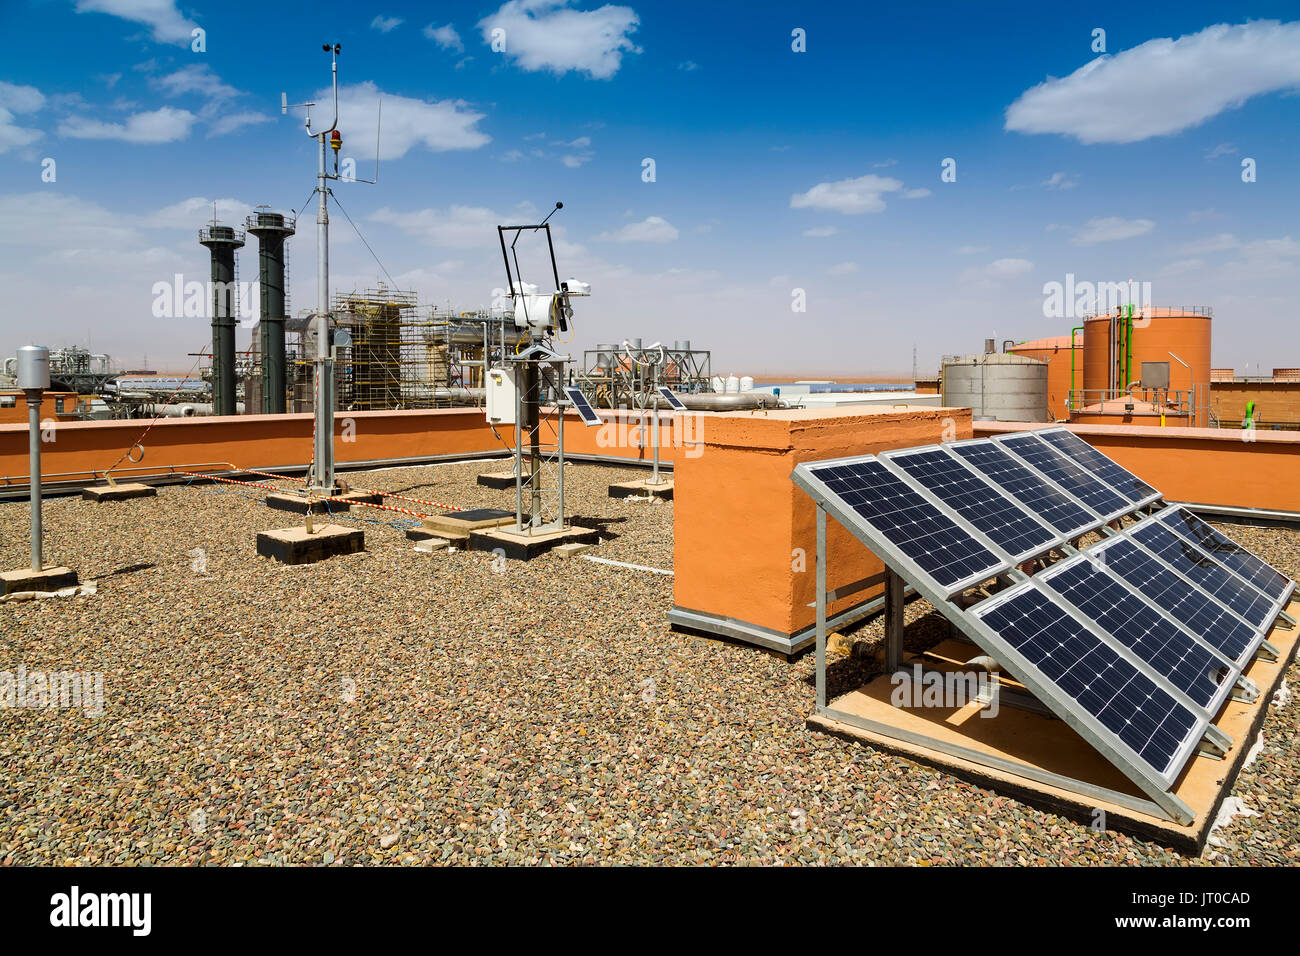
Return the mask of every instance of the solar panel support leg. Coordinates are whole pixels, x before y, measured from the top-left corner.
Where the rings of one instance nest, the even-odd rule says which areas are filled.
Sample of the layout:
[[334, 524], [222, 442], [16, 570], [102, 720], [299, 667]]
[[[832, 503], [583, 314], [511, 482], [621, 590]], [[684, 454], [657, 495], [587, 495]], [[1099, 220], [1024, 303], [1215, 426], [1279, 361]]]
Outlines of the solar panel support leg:
[[1276, 646], [1267, 641], [1262, 641], [1256, 653], [1261, 659], [1271, 662], [1275, 662], [1279, 659], [1280, 653]]
[[904, 606], [902, 577], [891, 569], [885, 568], [885, 671], [891, 674], [902, 666], [903, 658]]
[[1214, 752], [1210, 755], [1216, 755], [1221, 758], [1230, 750], [1234, 741], [1232, 737], [1213, 725], [1208, 725], [1203, 735], [1202, 750], [1207, 747]]
[[1296, 626], [1296, 619], [1284, 611], [1278, 613], [1276, 625], [1288, 630], [1293, 630]]
[[1235, 701], [1249, 704], [1258, 699], [1259, 693], [1258, 685], [1245, 676], [1239, 676], [1230, 695], [1231, 699]]
[[819, 502], [816, 509], [816, 693], [816, 708], [819, 713], [826, 709], [826, 603], [826, 560], [826, 512]]

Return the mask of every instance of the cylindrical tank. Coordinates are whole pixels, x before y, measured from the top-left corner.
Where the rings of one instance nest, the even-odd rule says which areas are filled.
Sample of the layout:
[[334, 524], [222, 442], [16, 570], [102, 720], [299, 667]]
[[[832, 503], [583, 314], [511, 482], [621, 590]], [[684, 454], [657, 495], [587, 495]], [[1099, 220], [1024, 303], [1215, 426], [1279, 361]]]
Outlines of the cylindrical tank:
[[714, 375], [711, 380], [711, 384], [713, 392], [718, 393], [725, 393], [725, 380], [720, 376]]
[[48, 348], [43, 346], [20, 346], [16, 353], [16, 386], [24, 390], [46, 390], [50, 388], [50, 368]]
[[280, 213], [260, 212], [248, 218], [245, 229], [259, 239], [260, 334], [259, 338], [262, 366], [262, 386], [261, 411], [272, 415], [286, 412], [285, 301], [285, 240], [295, 232], [295, 224]]
[[725, 392], [729, 394], [735, 394], [740, 392], [740, 379], [734, 375], [729, 375], [725, 381]]
[[1048, 363], [1010, 353], [1003, 354], [994, 352], [958, 358], [945, 362], [942, 372], [943, 401], [946, 406], [971, 408], [973, 417], [985, 420], [1027, 422], [1051, 421], [1047, 397]]
[[1083, 341], [1081, 333], [1076, 333], [1072, 352], [1070, 335], [1066, 335], [1044, 338], [1012, 345], [1006, 351], [1011, 354], [1046, 362], [1048, 367], [1047, 387], [1049, 412], [1054, 420], [1063, 420], [1069, 417], [1069, 392], [1072, 386], [1077, 389], [1083, 388]]
[[213, 296], [211, 324], [212, 332], [212, 388], [213, 404], [219, 415], [235, 415], [235, 304], [236, 300], [235, 277], [235, 252], [244, 245], [244, 233], [229, 226], [214, 224], [200, 229], [200, 243], [209, 249], [211, 258], [210, 275]]
[[1169, 363], [1169, 393], [1185, 392], [1187, 401], [1196, 408], [1191, 420], [1198, 426], [1208, 425], [1212, 313], [1208, 308], [1148, 307], [1135, 311], [1130, 357], [1125, 335], [1128, 320], [1110, 315], [1100, 315], [1084, 321], [1084, 388], [1089, 392], [1085, 404], [1092, 405], [1104, 399], [1108, 390], [1124, 392], [1131, 381], [1140, 381], [1143, 362]]
[[607, 371], [611, 369], [615, 363], [615, 355], [617, 348], [615, 345], [607, 343], [600, 343], [596, 345], [597, 359], [597, 367], [602, 370]]
[[739, 381], [739, 392], [751, 392], [754, 388], [754, 380], [752, 376], [742, 376]]

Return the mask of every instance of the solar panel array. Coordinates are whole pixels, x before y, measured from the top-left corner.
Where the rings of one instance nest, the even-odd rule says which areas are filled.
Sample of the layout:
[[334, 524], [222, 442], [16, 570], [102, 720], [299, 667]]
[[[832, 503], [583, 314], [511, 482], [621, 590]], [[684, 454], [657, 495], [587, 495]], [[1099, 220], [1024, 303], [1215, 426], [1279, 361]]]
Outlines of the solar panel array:
[[[1000, 578], [1009, 586], [950, 617], [1065, 719], [1089, 729], [1093, 740], [1126, 772], [1170, 787], [1294, 591], [1293, 581], [1180, 505], [1162, 506], [1157, 490], [1065, 428], [1048, 429], [797, 466], [794, 479], [925, 596], [940, 604], [974, 585]], [[1019, 569], [1027, 559], [1055, 552], [1069, 555], [1030, 577]], [[1080, 535], [1100, 528], [1107, 536], [1077, 552]], [[1120, 529], [1114, 522], [1126, 515], [1138, 519]]]

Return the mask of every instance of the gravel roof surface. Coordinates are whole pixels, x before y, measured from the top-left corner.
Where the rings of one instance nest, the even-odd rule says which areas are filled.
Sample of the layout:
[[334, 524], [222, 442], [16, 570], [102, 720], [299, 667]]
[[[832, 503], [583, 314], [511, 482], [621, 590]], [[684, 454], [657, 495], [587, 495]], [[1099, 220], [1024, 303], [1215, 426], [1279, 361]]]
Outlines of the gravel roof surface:
[[[1198, 860], [1120, 834], [1102, 833], [895, 756], [808, 731], [804, 723], [813, 706], [812, 655], [790, 661], [749, 647], [669, 631], [672, 577], [554, 556], [504, 564], [481, 552], [418, 554], [389, 514], [359, 509], [367, 552], [291, 568], [254, 555], [255, 532], [295, 524], [297, 517], [265, 508], [258, 490], [198, 484], [161, 488], [158, 497], [102, 506], [69, 497], [46, 501], [46, 557], [98, 583], [98, 594], [0, 604], [0, 670], [102, 670], [105, 710], [98, 718], [67, 710], [0, 709], [0, 864], [732, 863], [1169, 863], [1296, 864], [1300, 853], [1300, 701], [1269, 710], [1260, 757], [1242, 773], [1234, 791], [1257, 815], [1234, 820]], [[672, 567], [672, 505], [608, 499], [607, 484], [645, 476], [641, 470], [575, 464], [565, 487], [570, 514], [600, 521], [600, 556], [665, 569]], [[349, 481], [465, 506], [513, 507], [513, 493], [475, 486], [474, 475], [502, 468], [496, 462], [382, 470]], [[1300, 568], [1300, 533], [1233, 527], [1229, 532], [1294, 576]], [[27, 562], [26, 503], [0, 504], [0, 568], [18, 568]], [[915, 601], [908, 606], [908, 646], [923, 646], [939, 635], [934, 613]], [[871, 658], [855, 652], [841, 661], [838, 693], [871, 674]], [[876, 620], [852, 635], [863, 646], [880, 637]]]

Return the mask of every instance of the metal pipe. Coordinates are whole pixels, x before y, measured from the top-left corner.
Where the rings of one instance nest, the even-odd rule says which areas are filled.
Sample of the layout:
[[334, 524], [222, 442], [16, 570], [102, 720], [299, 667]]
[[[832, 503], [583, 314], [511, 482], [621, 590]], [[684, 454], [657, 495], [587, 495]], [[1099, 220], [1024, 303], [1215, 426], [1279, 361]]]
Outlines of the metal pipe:
[[1073, 406], [1073, 397], [1075, 389], [1075, 355], [1076, 351], [1075, 340], [1075, 332], [1082, 333], [1084, 330], [1084, 326], [1072, 327], [1070, 338], [1071, 360], [1071, 370], [1070, 391], [1067, 401], [1067, 415]]
[[40, 423], [41, 389], [26, 389], [25, 393], [29, 415], [29, 450], [31, 541], [31, 568], [33, 572], [41, 572], [43, 568], [42, 539], [41, 459], [40, 446]]
[[315, 374], [316, 382], [313, 452], [315, 467], [313, 478], [313, 490], [332, 493], [334, 489], [334, 472], [333, 369], [330, 355], [329, 312], [328, 291], [329, 287], [328, 210], [327, 131], [318, 135], [319, 148], [318, 167], [318, 237], [317, 313], [314, 319], [316, 338]]

